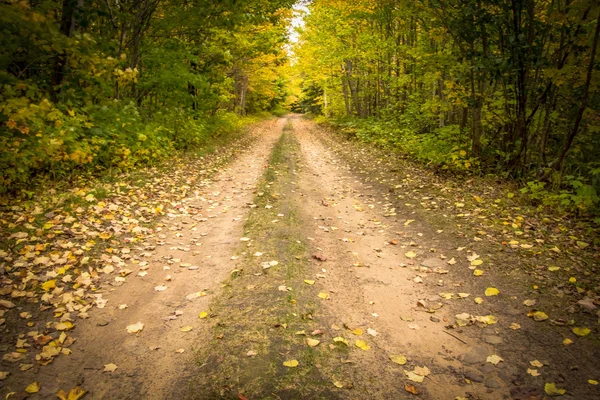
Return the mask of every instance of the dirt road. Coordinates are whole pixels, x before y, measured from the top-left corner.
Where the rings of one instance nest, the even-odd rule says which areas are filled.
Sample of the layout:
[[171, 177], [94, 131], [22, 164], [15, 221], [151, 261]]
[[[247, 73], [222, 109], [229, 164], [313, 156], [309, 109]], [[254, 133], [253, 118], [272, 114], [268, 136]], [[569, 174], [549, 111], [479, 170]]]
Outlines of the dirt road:
[[[30, 398], [55, 398], [58, 391], [82, 386], [90, 399], [234, 398], [239, 399], [381, 399], [418, 397], [425, 399], [543, 399], [546, 393], [568, 388], [563, 398], [593, 399], [598, 392], [593, 384], [598, 348], [577, 343], [567, 351], [562, 343], [564, 332], [527, 316], [530, 308], [523, 306], [527, 289], [487, 271], [483, 282], [473, 271], [488, 254], [477, 255], [477, 243], [449, 229], [441, 229], [416, 213], [393, 189], [398, 182], [359, 176], [349, 163], [330, 149], [331, 138], [313, 123], [295, 116], [263, 124], [258, 141], [208, 181], [197, 185], [157, 223], [148, 241], [131, 249], [126, 283], [112, 286], [106, 277], [95, 293], [108, 302], [90, 310], [88, 319], [78, 323], [69, 356], [60, 356], [47, 366], [11, 373], [3, 383], [3, 394], [14, 392], [13, 399], [25, 396], [24, 387], [35, 380], [41, 387]], [[439, 212], [437, 220], [448, 217]]]

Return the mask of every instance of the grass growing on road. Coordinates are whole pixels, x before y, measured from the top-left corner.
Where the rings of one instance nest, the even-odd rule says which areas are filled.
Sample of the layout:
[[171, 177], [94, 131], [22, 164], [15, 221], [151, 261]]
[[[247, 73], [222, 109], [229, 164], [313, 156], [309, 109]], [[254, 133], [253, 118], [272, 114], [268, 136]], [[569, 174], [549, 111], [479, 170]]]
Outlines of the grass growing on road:
[[[293, 193], [295, 188], [294, 178], [299, 155], [299, 146], [288, 123], [273, 151], [266, 171], [258, 187], [256, 199], [245, 227], [245, 236], [250, 240], [242, 242], [237, 267], [224, 284], [223, 292], [212, 304], [207, 322], [211, 324], [211, 340], [198, 351], [197, 357], [201, 372], [193, 384], [193, 397], [200, 399], [237, 398], [268, 399], [291, 398], [337, 398], [331, 391], [331, 379], [320, 372], [321, 364], [326, 363], [325, 343], [314, 348], [307, 345], [306, 338], [320, 339], [317, 335], [311, 337], [311, 332], [319, 328], [319, 300], [315, 286], [304, 283], [304, 279], [315, 279], [307, 276], [308, 252]], [[284, 361], [298, 360], [297, 367], [284, 367]], [[272, 266], [269, 261], [278, 261]]]

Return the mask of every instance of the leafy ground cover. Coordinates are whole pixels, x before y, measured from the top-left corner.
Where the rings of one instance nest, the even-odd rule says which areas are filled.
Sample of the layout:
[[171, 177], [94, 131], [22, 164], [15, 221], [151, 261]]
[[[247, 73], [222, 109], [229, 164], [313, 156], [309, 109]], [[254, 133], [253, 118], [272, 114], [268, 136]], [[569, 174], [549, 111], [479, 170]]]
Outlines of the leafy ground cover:
[[10, 373], [15, 374], [52, 363], [56, 357], [71, 353], [70, 347], [77, 338], [72, 332], [79, 320], [88, 318], [92, 308], [103, 309], [107, 301], [97, 290], [101, 285], [120, 286], [132, 275], [131, 265], [142, 268], [138, 275], [144, 275], [144, 262], [133, 257], [134, 250], [151, 251], [157, 246], [148, 241], [162, 225], [159, 221], [182, 207], [181, 201], [195, 191], [209, 184], [211, 176], [251, 143], [256, 137], [245, 130], [224, 136], [210, 148], [203, 149], [202, 155], [182, 154], [154, 166], [104, 179], [86, 179], [82, 177], [69, 183], [50, 182], [45, 186], [31, 188], [31, 198], [4, 198], [0, 212], [0, 235], [5, 238], [0, 244], [0, 272], [2, 276], [0, 308], [0, 325], [3, 331], [0, 348], [3, 354], [3, 380]]

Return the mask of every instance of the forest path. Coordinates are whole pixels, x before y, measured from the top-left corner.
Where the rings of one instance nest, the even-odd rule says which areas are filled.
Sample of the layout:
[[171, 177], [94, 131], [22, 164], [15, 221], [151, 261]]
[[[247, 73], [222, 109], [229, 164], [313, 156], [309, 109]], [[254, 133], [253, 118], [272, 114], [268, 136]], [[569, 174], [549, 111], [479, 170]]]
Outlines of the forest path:
[[[57, 357], [51, 364], [11, 374], [3, 383], [3, 395], [14, 389], [13, 399], [26, 397], [23, 387], [35, 380], [41, 387], [31, 398], [55, 398], [57, 392], [79, 386], [88, 391], [85, 398], [96, 399], [362, 399], [418, 398], [429, 399], [543, 399], [545, 383], [553, 383], [547, 390], [569, 389], [564, 398], [593, 399], [595, 387], [587, 382], [596, 373], [598, 346], [574, 335], [561, 322], [530, 319], [534, 298], [548, 310], [553, 299], [547, 294], [528, 291], [525, 285], [493, 268], [500, 264], [520, 265], [522, 254], [502, 254], [454, 228], [451, 217], [435, 207], [434, 196], [404, 178], [408, 171], [389, 172], [382, 159], [369, 161], [373, 170], [367, 175], [350, 160], [354, 150], [312, 122], [295, 115], [262, 124], [259, 140], [204, 184], [196, 188], [161, 219], [157, 219], [150, 245], [132, 250], [127, 281], [121, 285], [100, 284], [94, 295], [103, 295], [102, 306], [89, 311], [89, 319], [77, 322], [70, 354]], [[140, 321], [145, 326], [138, 333], [128, 333], [125, 328]], [[427, 218], [412, 205], [420, 201], [427, 206]], [[568, 349], [561, 341], [571, 337], [574, 342]], [[473, 275], [477, 267], [485, 270], [484, 276]]]

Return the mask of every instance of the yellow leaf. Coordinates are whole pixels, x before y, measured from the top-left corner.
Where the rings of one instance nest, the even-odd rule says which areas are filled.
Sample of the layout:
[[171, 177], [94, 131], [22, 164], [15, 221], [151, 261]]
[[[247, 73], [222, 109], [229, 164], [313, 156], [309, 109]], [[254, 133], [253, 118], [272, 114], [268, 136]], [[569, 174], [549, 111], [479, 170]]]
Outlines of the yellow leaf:
[[578, 280], [574, 277], [570, 277], [569, 280], [570, 283], [576, 283], [577, 281]]
[[49, 280], [43, 283], [41, 286], [43, 290], [48, 291], [56, 287], [56, 279], [52, 279], [54, 280]]
[[495, 288], [491, 287], [490, 287], [485, 290], [485, 295], [489, 297], [490, 296], [495, 296], [499, 294], [499, 290]]
[[316, 281], [312, 280], [305, 279], [304, 282], [309, 285], [313, 285], [315, 282]]
[[75, 326], [69, 321], [64, 321], [66, 322], [61, 322], [56, 324], [55, 328], [59, 331], [63, 331], [72, 329]]
[[316, 347], [320, 342], [320, 341], [315, 339], [309, 338], [306, 339], [307, 344], [311, 347]]
[[563, 345], [567, 346], [573, 343], [574, 343], [571, 339], [567, 338], [565, 338], [562, 343]]
[[486, 315], [488, 316], [479, 316], [475, 317], [478, 322], [481, 322], [489, 325], [494, 324], [495, 324], [499, 321], [498, 320], [495, 316], [491, 315]]
[[536, 359], [529, 362], [531, 366], [535, 367], [540, 368], [544, 366], [544, 364], [540, 362], [540, 361]]
[[194, 328], [191, 326], [185, 326], [180, 329], [181, 332], [188, 332], [192, 330]]
[[346, 345], [349, 345], [348, 341], [345, 339], [341, 337], [335, 337], [334, 336], [333, 341], [337, 343], [342, 343]]
[[548, 315], [541, 311], [537, 311], [532, 314], [534, 320], [538, 322], [539, 322], [543, 321], [549, 318]]
[[438, 293], [440, 294], [438, 295], [444, 299], [448, 299], [448, 300], [453, 298], [453, 293], [452, 293], [442, 292], [444, 293]]
[[484, 271], [477, 269], [475, 269], [473, 274], [476, 276], [482, 276], [484, 272]]
[[402, 365], [406, 364], [407, 360], [405, 356], [401, 355], [391, 355], [389, 356], [391, 361], [397, 364]]
[[416, 257], [417, 255], [416, 253], [411, 250], [405, 253], [405, 255], [406, 257], [411, 259]]
[[554, 266], [552, 266], [547, 269], [551, 272], [555, 272], [561, 269], [559, 268], [561, 267]]
[[565, 394], [567, 390], [557, 388], [555, 383], [546, 383], [544, 389], [547, 395], [552, 396], [560, 396]]
[[458, 296], [461, 298], [465, 298], [469, 297], [470, 294], [468, 293], [458, 293]]
[[41, 384], [35, 381], [33, 382], [27, 386], [25, 390], [26, 392], [31, 394], [39, 392]]
[[283, 362], [283, 364], [284, 366], [292, 368], [293, 367], [297, 367], [299, 364], [297, 360], [293, 359], [294, 360], [290, 360]]
[[336, 386], [338, 388], [342, 388], [344, 387], [343, 383], [342, 383], [338, 381], [333, 381], [334, 386]]
[[408, 379], [412, 381], [421, 383], [424, 380], [424, 376], [419, 375], [411, 371], [408, 371], [404, 370], [404, 372]]
[[328, 299], [329, 297], [330, 296], [326, 293], [322, 292], [321, 291], [318, 295], [319, 298], [324, 299]]
[[113, 363], [109, 363], [109, 364], [104, 365], [104, 369], [103, 372], [114, 372], [118, 367], [117, 365]]
[[361, 328], [357, 328], [351, 331], [354, 335], [359, 335], [359, 336], [363, 334], [363, 332]]
[[598, 385], [599, 383], [598, 381], [591, 379], [589, 379], [588, 382], [589, 384], [594, 385]]
[[87, 392], [83, 388], [79, 387], [74, 387], [67, 393], [60, 389], [56, 396], [61, 400], [78, 400], [82, 398]]
[[208, 314], [208, 313], [204, 311], [199, 313], [199, 319], [200, 317], [202, 319], [207, 318]]
[[574, 327], [573, 329], [572, 327], [572, 332], [578, 336], [583, 337], [588, 335], [591, 331], [589, 328], [585, 327]]
[[589, 244], [585, 242], [581, 241], [577, 241], [576, 243], [579, 248], [582, 249], [583, 249], [589, 246]]
[[478, 266], [484, 263], [483, 262], [481, 259], [476, 259], [471, 262], [471, 266]]
[[369, 347], [366, 342], [362, 340], [356, 340], [355, 345], [361, 349], [366, 351], [370, 349], [370, 345]]
[[476, 304], [480, 304], [483, 303], [484, 300], [482, 298], [478, 297], [474, 299], [474, 301]]

